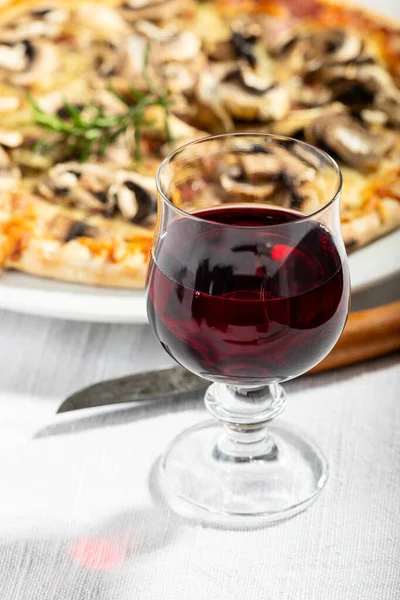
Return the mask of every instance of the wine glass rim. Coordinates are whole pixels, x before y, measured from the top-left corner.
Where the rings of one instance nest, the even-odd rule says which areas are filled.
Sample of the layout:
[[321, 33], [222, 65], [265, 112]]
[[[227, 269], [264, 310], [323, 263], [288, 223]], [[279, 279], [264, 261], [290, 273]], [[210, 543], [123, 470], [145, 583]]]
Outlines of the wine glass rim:
[[[311, 149], [324, 157], [327, 162], [333, 167], [337, 177], [337, 181], [336, 190], [333, 194], [330, 200], [325, 203], [322, 207], [308, 215], [299, 214], [299, 216], [291, 220], [291, 224], [314, 218], [333, 205], [340, 196], [343, 184], [343, 178], [341, 170], [336, 161], [325, 151], [309, 143], [287, 136], [269, 133], [255, 132], [237, 132], [233, 133], [229, 133], [206, 136], [181, 145], [170, 153], [160, 164], [156, 174], [156, 188], [162, 199], [174, 209], [178, 213], [185, 217], [200, 221], [205, 221], [201, 215], [188, 212], [177, 206], [166, 196], [162, 189], [160, 178], [162, 170], [179, 154], [188, 147], [209, 141], [226, 138], [241, 137], [252, 137], [267, 138], [278, 141], [295, 142]], [[257, 226], [247, 226], [253, 229], [258, 228], [264, 229], [283, 226], [280, 223], [276, 224]], [[237, 225], [226, 223], [218, 224], [226, 227], [237, 227]], [[246, 227], [241, 225], [241, 228]]]

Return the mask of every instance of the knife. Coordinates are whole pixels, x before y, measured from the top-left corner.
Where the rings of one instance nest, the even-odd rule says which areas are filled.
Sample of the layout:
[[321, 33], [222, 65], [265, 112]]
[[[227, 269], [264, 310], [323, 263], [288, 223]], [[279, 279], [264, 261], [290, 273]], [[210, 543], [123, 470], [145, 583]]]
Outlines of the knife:
[[67, 398], [58, 408], [57, 413], [65, 412], [108, 405], [165, 399], [171, 400], [173, 397], [196, 392], [205, 391], [211, 383], [193, 374], [182, 367], [176, 367], [154, 371], [147, 371], [119, 378], [103, 381], [77, 391]]
[[[165, 398], [170, 400], [183, 394], [205, 391], [211, 383], [202, 379], [180, 366], [156, 371], [149, 371], [98, 383], [76, 392], [66, 399], [58, 409], [58, 413], [93, 407], [123, 403], [159, 400]], [[324, 360], [311, 370], [311, 373], [342, 367], [389, 353], [400, 349], [400, 300], [383, 306], [350, 314], [345, 330], [335, 348]]]

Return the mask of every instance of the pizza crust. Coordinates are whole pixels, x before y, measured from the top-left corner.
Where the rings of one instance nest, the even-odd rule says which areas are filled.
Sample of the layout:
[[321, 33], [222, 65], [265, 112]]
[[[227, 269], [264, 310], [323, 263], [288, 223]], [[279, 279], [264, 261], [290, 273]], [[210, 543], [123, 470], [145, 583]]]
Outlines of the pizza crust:
[[351, 221], [342, 223], [342, 234], [348, 253], [356, 250], [378, 238], [389, 233], [400, 226], [400, 203], [396, 200], [392, 198], [383, 198], [374, 210], [358, 217], [354, 217]]
[[18, 194], [10, 194], [1, 202], [3, 220], [0, 224], [0, 263], [5, 268], [17, 269], [35, 275], [91, 285], [131, 288], [140, 288], [144, 286], [152, 239], [152, 232], [136, 226], [127, 224], [123, 227], [98, 215], [85, 220], [85, 225], [93, 228], [97, 234], [95, 238], [78, 237], [67, 242], [63, 237], [64, 231], [56, 224], [60, 221], [66, 221], [70, 224], [81, 223], [80, 219], [86, 216], [84, 212], [55, 205], [33, 196], [22, 196]]
[[100, 257], [93, 257], [85, 247], [80, 245], [72, 246], [65, 253], [65, 247], [56, 242], [50, 246], [47, 241], [35, 240], [23, 251], [17, 260], [8, 259], [5, 267], [19, 270], [37, 276], [76, 283], [105, 287], [111, 287], [132, 289], [144, 287], [147, 269], [147, 261], [140, 255], [135, 256], [135, 262], [139, 263], [135, 266], [132, 261], [117, 263], [112, 263]]

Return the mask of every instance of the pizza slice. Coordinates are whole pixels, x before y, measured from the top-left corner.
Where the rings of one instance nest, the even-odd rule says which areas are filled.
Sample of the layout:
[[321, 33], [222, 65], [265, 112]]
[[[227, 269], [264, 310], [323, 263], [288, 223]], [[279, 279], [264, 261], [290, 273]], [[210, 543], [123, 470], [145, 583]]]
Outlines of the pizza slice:
[[147, 267], [149, 259], [153, 232], [147, 228], [117, 220], [112, 220], [99, 213], [90, 214], [85, 210], [78, 208], [71, 208], [47, 201], [35, 196], [30, 196], [16, 192], [9, 192], [3, 199], [0, 208], [0, 259], [3, 267], [17, 269], [35, 275], [92, 285], [132, 288], [139, 288], [144, 286]]
[[129, 288], [143, 288], [148, 264], [156, 214], [155, 178], [130, 171], [119, 170], [103, 164], [70, 162], [55, 165], [38, 178], [31, 181], [27, 178], [21, 183], [21, 174], [3, 151], [4, 164], [1, 171], [0, 184], [2, 188], [0, 195], [0, 266], [7, 269], [17, 269], [35, 275], [94, 285]]
[[[382, 168], [372, 177], [368, 178], [366, 182], [362, 180], [355, 183], [354, 173], [349, 175], [348, 180], [347, 193], [344, 197], [341, 219], [342, 225], [342, 232], [348, 252], [355, 250], [367, 244], [377, 238], [386, 234], [400, 226], [400, 168], [395, 164]], [[351, 207], [352, 193], [355, 200]], [[346, 171], [344, 175], [346, 182]]]

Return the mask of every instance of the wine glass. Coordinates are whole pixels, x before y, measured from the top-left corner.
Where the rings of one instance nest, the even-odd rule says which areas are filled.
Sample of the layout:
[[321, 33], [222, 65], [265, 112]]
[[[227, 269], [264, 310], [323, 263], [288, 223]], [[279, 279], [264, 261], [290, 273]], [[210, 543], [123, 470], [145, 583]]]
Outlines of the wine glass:
[[327, 461], [315, 444], [283, 423], [269, 424], [286, 406], [286, 395], [280, 383], [303, 374], [329, 354], [343, 330], [349, 310], [349, 277], [345, 250], [340, 231], [339, 200], [342, 182], [339, 166], [326, 153], [310, 145], [290, 138], [263, 134], [230, 134], [201, 139], [175, 150], [162, 163], [157, 173], [158, 219], [148, 276], [148, 315], [153, 331], [168, 354], [190, 371], [212, 382], [205, 395], [205, 404], [213, 419], [188, 429], [174, 439], [160, 460], [159, 483], [174, 511], [220, 523], [257, 524], [289, 517], [307, 508], [325, 486], [328, 473]]

